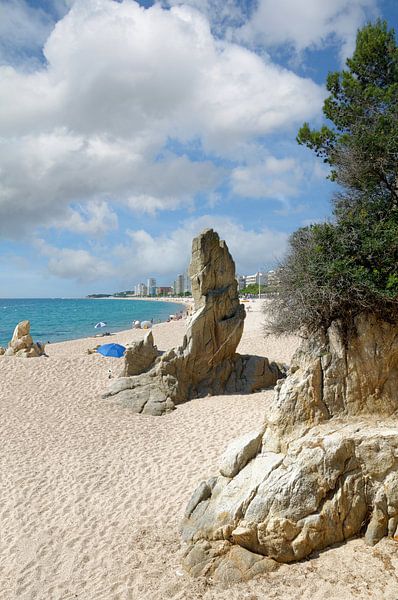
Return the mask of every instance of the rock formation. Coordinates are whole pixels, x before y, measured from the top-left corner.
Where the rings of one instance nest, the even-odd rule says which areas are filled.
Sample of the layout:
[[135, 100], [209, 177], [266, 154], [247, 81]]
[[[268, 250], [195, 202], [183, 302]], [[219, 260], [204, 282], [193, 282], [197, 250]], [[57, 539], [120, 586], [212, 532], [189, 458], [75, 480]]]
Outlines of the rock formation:
[[142, 340], [134, 342], [126, 347], [124, 365], [122, 376], [127, 377], [141, 374], [148, 370], [152, 366], [159, 353], [154, 345], [152, 330]]
[[[112, 381], [105, 397], [117, 395], [117, 399], [135, 411], [153, 415], [160, 415], [173, 409], [175, 405], [193, 398], [226, 393], [247, 393], [274, 385], [283, 374], [277, 364], [269, 362], [267, 358], [254, 356], [241, 356], [235, 352], [242, 334], [245, 315], [245, 308], [239, 301], [234, 262], [224, 241], [220, 241], [217, 233], [210, 229], [205, 231], [193, 240], [190, 273], [195, 310], [189, 322], [182, 346], [170, 350], [155, 360], [154, 366], [148, 371], [149, 362], [143, 369], [131, 355], [126, 356], [124, 377]], [[146, 338], [146, 351], [154, 357], [153, 338]]]
[[[200, 484], [188, 505], [182, 527], [183, 538], [188, 543], [183, 566], [194, 575], [212, 574], [215, 579], [226, 581], [241, 580], [268, 570], [270, 560], [280, 563], [303, 559], [311, 553], [364, 532], [366, 543], [375, 544], [386, 534], [398, 540], [398, 327], [363, 314], [356, 318], [356, 332], [346, 339], [336, 322], [325, 332], [303, 341], [295, 355], [287, 378], [277, 384], [264, 428], [234, 442], [223, 455], [218, 476]], [[252, 563], [247, 555], [243, 565], [236, 560], [237, 548], [252, 553]]]
[[26, 320], [17, 324], [14, 331], [11, 341], [9, 343], [7, 348], [4, 353], [5, 356], [13, 356], [25, 358], [38, 357], [46, 353], [44, 344], [36, 343], [35, 344], [30, 334], [30, 322]]

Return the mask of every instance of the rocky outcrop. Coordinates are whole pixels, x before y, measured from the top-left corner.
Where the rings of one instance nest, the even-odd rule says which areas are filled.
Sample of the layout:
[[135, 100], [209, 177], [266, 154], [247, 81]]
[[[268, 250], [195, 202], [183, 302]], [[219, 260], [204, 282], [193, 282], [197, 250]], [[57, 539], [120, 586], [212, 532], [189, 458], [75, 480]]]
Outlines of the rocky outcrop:
[[[386, 534], [398, 538], [398, 327], [361, 314], [356, 321], [356, 333], [345, 339], [336, 322], [325, 332], [303, 341], [295, 355], [287, 379], [278, 383], [262, 430], [232, 444], [222, 457], [219, 475], [200, 485], [189, 503], [182, 526], [183, 539], [188, 543], [183, 566], [194, 575], [216, 573], [222, 562], [224, 571], [229, 560], [229, 553], [239, 547], [253, 553], [254, 557], [262, 556], [280, 563], [303, 559], [311, 553], [364, 532], [366, 543], [375, 544]], [[216, 551], [221, 542], [229, 544], [221, 556]], [[235, 561], [231, 556], [230, 567], [234, 568]]]
[[[112, 381], [105, 397], [113, 396], [136, 412], [157, 415], [170, 411], [178, 404], [193, 398], [226, 393], [247, 393], [274, 385], [284, 372], [276, 363], [270, 363], [266, 357], [242, 356], [235, 352], [242, 334], [245, 315], [244, 305], [240, 304], [235, 276], [235, 265], [226, 245], [213, 230], [208, 229], [193, 240], [190, 273], [195, 310], [189, 320], [182, 346], [168, 351], [155, 361], [153, 367], [141, 374], [132, 372], [132, 361], [127, 354], [123, 378]], [[152, 352], [148, 341], [148, 354]], [[134, 350], [135, 358], [138, 351]]]
[[153, 335], [150, 330], [143, 340], [137, 341], [132, 343], [126, 347], [123, 372], [121, 376], [126, 377], [138, 375], [148, 370], [152, 367], [155, 360], [158, 357], [159, 353], [156, 346], [154, 346]]
[[346, 340], [340, 329], [339, 323], [333, 323], [326, 332], [320, 332], [316, 335], [304, 340], [293, 358], [289, 376], [283, 385], [279, 385], [268, 415], [269, 431], [268, 447], [272, 445], [273, 431], [276, 439], [282, 438], [288, 440], [292, 433], [295, 438], [299, 429], [303, 431], [310, 426], [338, 416], [376, 415], [386, 417], [394, 414], [398, 408], [398, 327], [377, 319], [373, 316], [359, 315], [356, 320], [354, 333]]
[[13, 356], [25, 358], [38, 357], [45, 354], [45, 348], [44, 344], [34, 342], [30, 334], [30, 322], [26, 320], [17, 324], [14, 331], [11, 341], [9, 343], [7, 348], [4, 353], [5, 356]]

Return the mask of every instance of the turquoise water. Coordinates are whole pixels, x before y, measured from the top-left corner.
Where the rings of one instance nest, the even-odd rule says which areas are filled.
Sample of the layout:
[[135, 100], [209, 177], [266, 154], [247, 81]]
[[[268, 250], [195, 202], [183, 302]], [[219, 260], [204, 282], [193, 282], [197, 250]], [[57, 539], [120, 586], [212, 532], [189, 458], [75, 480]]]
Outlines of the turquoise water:
[[[90, 336], [106, 331], [113, 332], [131, 328], [132, 321], [143, 320], [166, 321], [169, 315], [181, 311], [182, 305], [168, 302], [138, 300], [64, 299], [0, 299], [0, 346], [6, 346], [11, 337], [16, 324], [23, 320], [29, 320], [31, 324], [31, 334], [35, 341], [54, 342], [67, 340]], [[97, 330], [93, 327], [99, 320], [107, 323], [106, 327]]]

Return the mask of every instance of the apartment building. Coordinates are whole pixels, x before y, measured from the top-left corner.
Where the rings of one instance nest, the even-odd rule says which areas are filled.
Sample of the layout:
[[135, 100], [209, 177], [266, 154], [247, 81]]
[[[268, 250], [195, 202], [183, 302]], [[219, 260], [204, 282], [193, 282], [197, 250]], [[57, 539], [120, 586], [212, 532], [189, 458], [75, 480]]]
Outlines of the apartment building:
[[147, 283], [147, 292], [149, 296], [156, 296], [156, 279], [152, 278], [148, 278]]
[[267, 274], [265, 273], [257, 272], [256, 274], [250, 275], [245, 276], [245, 285], [246, 287], [250, 285], [256, 284], [257, 285], [266, 285], [267, 283]]

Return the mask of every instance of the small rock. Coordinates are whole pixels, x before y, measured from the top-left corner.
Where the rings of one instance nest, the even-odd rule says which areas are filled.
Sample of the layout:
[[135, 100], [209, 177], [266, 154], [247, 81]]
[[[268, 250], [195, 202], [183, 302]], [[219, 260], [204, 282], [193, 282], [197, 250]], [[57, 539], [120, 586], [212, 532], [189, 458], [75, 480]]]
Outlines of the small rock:
[[11, 340], [9, 346], [5, 352], [5, 356], [13, 356], [25, 358], [37, 357], [45, 354], [45, 349], [44, 345], [37, 343], [35, 344], [30, 334], [30, 322], [28, 320], [18, 323], [16, 326]]

